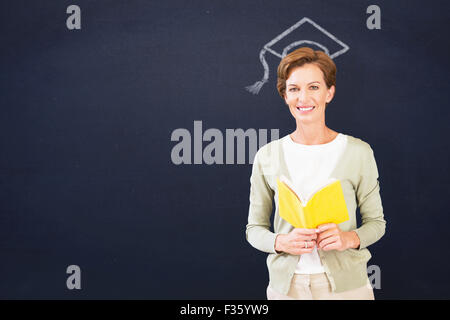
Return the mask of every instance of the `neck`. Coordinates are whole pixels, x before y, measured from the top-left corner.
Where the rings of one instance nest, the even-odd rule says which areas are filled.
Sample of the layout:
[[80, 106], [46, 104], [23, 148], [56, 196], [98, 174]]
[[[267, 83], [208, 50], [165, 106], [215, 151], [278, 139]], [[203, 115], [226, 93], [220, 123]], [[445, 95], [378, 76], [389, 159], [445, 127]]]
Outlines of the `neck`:
[[295, 131], [290, 135], [293, 141], [301, 144], [310, 145], [314, 145], [327, 143], [331, 141], [335, 138], [338, 133], [332, 130], [325, 125], [325, 123], [301, 124], [297, 123], [297, 127]]

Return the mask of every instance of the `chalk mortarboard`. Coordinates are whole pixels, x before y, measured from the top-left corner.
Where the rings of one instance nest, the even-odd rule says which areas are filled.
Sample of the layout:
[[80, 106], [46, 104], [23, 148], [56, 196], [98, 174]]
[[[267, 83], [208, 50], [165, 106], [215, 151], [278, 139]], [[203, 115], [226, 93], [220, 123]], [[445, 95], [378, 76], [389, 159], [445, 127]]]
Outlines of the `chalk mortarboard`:
[[[269, 80], [269, 67], [265, 59], [266, 52], [271, 53], [281, 59], [285, 57], [289, 50], [300, 45], [314, 45], [318, 47], [326, 53], [332, 59], [344, 53], [349, 50], [349, 47], [332, 34], [307, 17], [305, 17], [290, 27], [266, 44], [264, 46], [259, 55], [260, 61], [264, 68], [264, 74], [263, 79], [245, 88], [250, 92], [254, 94], [258, 94], [263, 85]], [[300, 31], [300, 27], [307, 22], [312, 25], [316, 30], [320, 31], [321, 36], [325, 35], [327, 41], [331, 41], [332, 43], [325, 45], [322, 43], [327, 42], [322, 38], [321, 42], [304, 39], [305, 35]], [[332, 54], [329, 48], [336, 47], [337, 44], [339, 50], [333, 50]], [[321, 38], [316, 36], [313, 38]]]

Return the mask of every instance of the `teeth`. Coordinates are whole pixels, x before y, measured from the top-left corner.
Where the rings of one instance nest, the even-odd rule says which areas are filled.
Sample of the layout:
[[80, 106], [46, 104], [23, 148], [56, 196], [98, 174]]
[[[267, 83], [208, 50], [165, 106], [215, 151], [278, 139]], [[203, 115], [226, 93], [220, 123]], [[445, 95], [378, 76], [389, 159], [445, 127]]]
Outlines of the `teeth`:
[[298, 108], [299, 110], [304, 111], [312, 110], [314, 107], [303, 108], [299, 107]]

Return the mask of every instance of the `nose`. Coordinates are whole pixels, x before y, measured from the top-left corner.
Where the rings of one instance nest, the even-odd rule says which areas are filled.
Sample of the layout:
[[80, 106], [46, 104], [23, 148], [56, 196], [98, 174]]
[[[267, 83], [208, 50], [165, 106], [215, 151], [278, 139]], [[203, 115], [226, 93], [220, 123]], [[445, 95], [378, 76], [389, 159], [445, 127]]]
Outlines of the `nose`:
[[298, 96], [297, 98], [300, 105], [306, 105], [306, 104], [308, 101], [308, 92], [307, 94], [306, 90], [300, 90], [298, 94]]

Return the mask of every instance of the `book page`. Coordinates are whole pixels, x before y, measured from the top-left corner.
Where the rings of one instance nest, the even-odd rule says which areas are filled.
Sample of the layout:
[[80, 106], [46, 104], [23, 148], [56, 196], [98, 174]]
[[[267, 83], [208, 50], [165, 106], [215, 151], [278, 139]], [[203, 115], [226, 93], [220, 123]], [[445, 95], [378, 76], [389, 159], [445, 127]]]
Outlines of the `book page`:
[[296, 189], [293, 182], [283, 175], [281, 175], [279, 179], [282, 182], [286, 184], [289, 188], [297, 197], [300, 201], [303, 207], [306, 207], [308, 202], [314, 195], [315, 194], [331, 184], [337, 181], [339, 179], [333, 178], [328, 178], [326, 182], [321, 184], [317, 187], [313, 189], [313, 191], [308, 194], [304, 195], [300, 194]]

